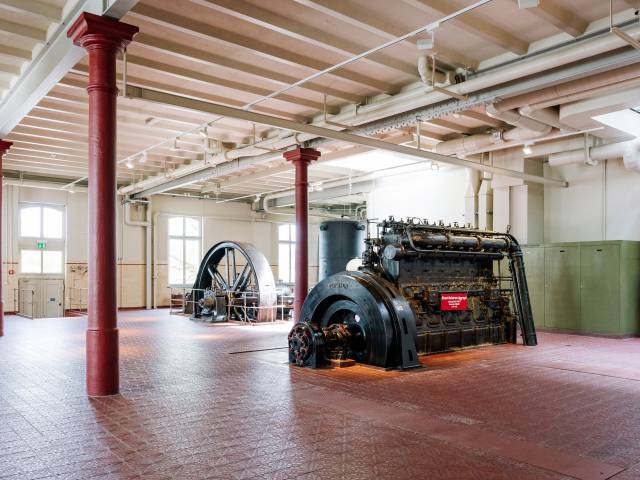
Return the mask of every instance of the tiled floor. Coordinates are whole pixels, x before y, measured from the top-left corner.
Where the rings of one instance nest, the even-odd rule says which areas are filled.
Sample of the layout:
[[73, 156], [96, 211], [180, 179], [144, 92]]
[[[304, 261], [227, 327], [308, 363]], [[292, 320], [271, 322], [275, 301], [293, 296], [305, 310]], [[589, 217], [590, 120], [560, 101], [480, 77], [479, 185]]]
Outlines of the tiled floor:
[[90, 400], [84, 394], [84, 318], [33, 320], [7, 316], [4, 337], [0, 339], [0, 479], [62, 478], [221, 479], [270, 478], [331, 479], [558, 479], [567, 478], [632, 480], [640, 478], [640, 339], [619, 340], [540, 333], [540, 346], [534, 348], [506, 345], [426, 358], [427, 368], [412, 372], [387, 372], [359, 366], [343, 369], [314, 371], [288, 367], [285, 362], [288, 325], [248, 326], [201, 325], [161, 311], [120, 313], [122, 396]]

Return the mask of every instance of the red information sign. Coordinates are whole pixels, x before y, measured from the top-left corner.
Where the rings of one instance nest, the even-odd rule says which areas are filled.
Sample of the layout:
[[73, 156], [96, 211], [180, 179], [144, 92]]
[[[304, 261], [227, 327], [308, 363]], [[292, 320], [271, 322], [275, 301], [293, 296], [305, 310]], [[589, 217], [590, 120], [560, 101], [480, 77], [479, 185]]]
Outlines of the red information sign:
[[467, 293], [441, 293], [441, 304], [440, 309], [444, 311], [461, 310], [467, 310]]

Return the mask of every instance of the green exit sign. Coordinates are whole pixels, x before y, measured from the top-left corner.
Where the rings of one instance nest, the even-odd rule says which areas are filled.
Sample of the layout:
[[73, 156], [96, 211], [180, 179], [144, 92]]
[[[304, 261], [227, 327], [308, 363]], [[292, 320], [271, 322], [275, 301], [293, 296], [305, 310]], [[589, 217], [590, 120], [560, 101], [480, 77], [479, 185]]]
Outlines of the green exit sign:
[[46, 247], [46, 241], [37, 241], [36, 243], [36, 247], [39, 249], [45, 249]]

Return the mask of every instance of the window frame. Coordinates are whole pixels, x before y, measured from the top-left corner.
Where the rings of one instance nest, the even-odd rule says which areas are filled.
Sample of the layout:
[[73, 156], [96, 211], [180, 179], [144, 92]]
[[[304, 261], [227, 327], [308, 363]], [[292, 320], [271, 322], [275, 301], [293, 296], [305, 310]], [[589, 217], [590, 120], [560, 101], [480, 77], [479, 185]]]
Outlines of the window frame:
[[[14, 224], [18, 233], [17, 238], [17, 243], [19, 258], [19, 268], [20, 274], [26, 276], [49, 277], [59, 278], [65, 276], [66, 258], [66, 239], [67, 235], [66, 226], [66, 205], [38, 202], [25, 202], [21, 201], [18, 205], [18, 213]], [[22, 211], [27, 208], [35, 208], [39, 208], [40, 221], [39, 230], [40, 236], [22, 235]], [[54, 209], [61, 214], [60, 224], [61, 237], [44, 237], [44, 209]], [[23, 270], [22, 251], [36, 251], [40, 253], [40, 267], [39, 272], [26, 272]], [[44, 272], [44, 252], [59, 252], [61, 260], [59, 267], [60, 272]], [[46, 243], [45, 249], [39, 249], [36, 244], [42, 241]]]
[[[189, 287], [193, 285], [193, 282], [187, 282], [185, 276], [187, 269], [187, 240], [198, 240], [198, 258], [202, 259], [202, 252], [203, 224], [202, 217], [190, 215], [169, 215], [167, 218], [167, 285], [174, 287]], [[171, 283], [171, 249], [170, 245], [172, 240], [180, 240], [182, 247], [182, 262], [181, 269], [182, 283]], [[198, 223], [198, 236], [186, 234], [186, 218], [195, 219]], [[171, 234], [170, 227], [170, 221], [175, 218], [182, 218], [182, 235]], [[200, 261], [196, 269], [196, 274], [198, 269]]]
[[[296, 237], [296, 225], [292, 223], [284, 223], [278, 225], [278, 281], [287, 284], [293, 284], [295, 281], [295, 259]], [[289, 260], [286, 275], [283, 275], [282, 260], [280, 253], [281, 246], [287, 246]], [[288, 239], [281, 239], [281, 227], [285, 226], [288, 226]]]

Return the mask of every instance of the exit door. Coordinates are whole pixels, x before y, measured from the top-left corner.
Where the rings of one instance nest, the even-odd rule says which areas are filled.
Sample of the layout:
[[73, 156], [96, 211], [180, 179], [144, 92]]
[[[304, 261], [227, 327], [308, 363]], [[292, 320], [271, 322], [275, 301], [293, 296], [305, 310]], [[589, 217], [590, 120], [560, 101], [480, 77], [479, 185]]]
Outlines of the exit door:
[[34, 318], [49, 318], [62, 317], [64, 314], [64, 279], [34, 278], [21, 278], [19, 282], [18, 313], [27, 317]]

